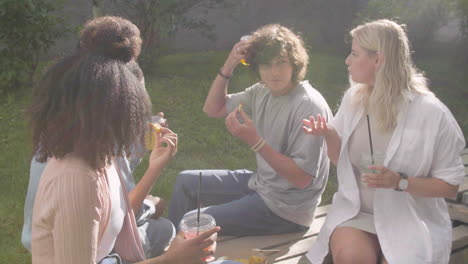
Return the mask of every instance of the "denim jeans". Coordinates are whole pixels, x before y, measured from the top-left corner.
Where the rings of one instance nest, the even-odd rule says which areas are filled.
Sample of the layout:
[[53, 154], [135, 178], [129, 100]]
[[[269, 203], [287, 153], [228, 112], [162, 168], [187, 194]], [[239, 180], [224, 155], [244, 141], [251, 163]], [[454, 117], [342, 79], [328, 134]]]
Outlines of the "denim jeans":
[[161, 255], [176, 235], [175, 229], [172, 223], [167, 219], [161, 217], [157, 219], [149, 219], [143, 224], [138, 227], [138, 232], [140, 236], [143, 248], [145, 252], [145, 256], [148, 258], [152, 258]]
[[199, 173], [202, 172], [202, 182], [200, 195], [201, 207], [201, 212], [212, 215], [215, 219], [217, 225], [221, 227], [220, 235], [246, 236], [249, 235], [268, 235], [302, 231], [308, 228], [282, 218], [278, 216], [269, 209], [259, 195], [248, 187], [248, 181], [253, 172], [243, 169], [233, 171], [227, 170], [194, 170], [184, 171], [179, 174], [176, 180], [176, 184], [174, 188], [169, 209], [169, 218], [178, 229], [179, 222], [186, 213], [196, 210], [198, 189]]
[[110, 254], [99, 262], [97, 263], [100, 264], [121, 264], [123, 263], [119, 255], [115, 253], [112, 253]]

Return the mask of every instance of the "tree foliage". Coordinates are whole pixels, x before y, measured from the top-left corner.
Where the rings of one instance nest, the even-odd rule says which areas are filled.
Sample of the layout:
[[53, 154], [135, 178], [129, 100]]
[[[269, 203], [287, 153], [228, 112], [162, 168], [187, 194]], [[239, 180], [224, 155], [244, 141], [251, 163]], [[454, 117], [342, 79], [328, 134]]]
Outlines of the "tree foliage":
[[341, 52], [348, 49], [348, 44], [344, 42], [345, 37], [352, 26], [358, 11], [365, 7], [369, 0], [325, 0], [295, 0], [296, 2], [301, 4], [306, 15], [311, 21], [310, 27], [314, 33], [312, 37], [311, 41], [334, 52]]
[[142, 52], [143, 56], [142, 58], [143, 62], [151, 62], [151, 59], [160, 54], [164, 41], [166, 40], [181, 27], [198, 30], [205, 36], [214, 40], [215, 36], [212, 30], [213, 26], [207, 23], [204, 18], [194, 18], [187, 15], [196, 8], [202, 8], [206, 10], [218, 7], [225, 7], [229, 5], [226, 0], [112, 0], [112, 6], [103, 13], [118, 15], [128, 18], [139, 27], [143, 40]]
[[457, 3], [458, 9], [460, 13], [462, 21], [461, 26], [462, 24], [462, 30], [464, 37], [468, 39], [468, 0], [457, 0]]
[[40, 58], [56, 40], [58, 36], [64, 32], [63, 19], [57, 15], [57, 11], [61, 9], [61, 2], [57, 0], [0, 0], [0, 70], [0, 93], [31, 83], [39, 62]]
[[406, 24], [410, 39], [414, 47], [423, 48], [427, 42], [433, 38], [434, 32], [447, 22], [451, 6], [450, 1], [444, 0], [370, 0], [367, 5], [358, 15], [355, 24], [360, 24], [365, 21], [384, 18], [388, 18], [396, 20], [397, 22]]
[[462, 36], [461, 40], [459, 44], [458, 53], [460, 54], [459, 58], [459, 62], [465, 65], [468, 65], [468, 0], [455, 0], [455, 4], [456, 10], [461, 20], [460, 23], [460, 27], [462, 35]]

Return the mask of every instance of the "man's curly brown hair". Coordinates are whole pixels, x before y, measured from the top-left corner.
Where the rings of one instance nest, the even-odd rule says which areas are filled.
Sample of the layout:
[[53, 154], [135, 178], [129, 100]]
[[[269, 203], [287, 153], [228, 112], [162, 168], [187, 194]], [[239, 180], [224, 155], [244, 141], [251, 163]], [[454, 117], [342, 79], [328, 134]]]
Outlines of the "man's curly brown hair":
[[262, 27], [253, 32], [249, 41], [249, 45], [247, 49], [247, 60], [251, 65], [251, 69], [257, 76], [260, 80], [259, 69], [259, 64], [268, 64], [274, 59], [280, 56], [288, 57], [293, 67], [292, 83], [297, 84], [305, 78], [306, 73], [309, 60], [309, 57], [302, 38], [291, 30], [279, 24], [270, 24]]
[[102, 169], [111, 162], [113, 157], [130, 153], [134, 145], [142, 142], [145, 129], [151, 113], [151, 102], [145, 89], [142, 72], [136, 60], [140, 52], [141, 44], [140, 32], [136, 26], [129, 21], [122, 18], [109, 16], [95, 19], [86, 23], [81, 33], [79, 46], [75, 53], [60, 60], [46, 72], [34, 90], [31, 105], [28, 112], [32, 131], [33, 153], [43, 162], [50, 157], [61, 158], [72, 152], [76, 153], [94, 169]]

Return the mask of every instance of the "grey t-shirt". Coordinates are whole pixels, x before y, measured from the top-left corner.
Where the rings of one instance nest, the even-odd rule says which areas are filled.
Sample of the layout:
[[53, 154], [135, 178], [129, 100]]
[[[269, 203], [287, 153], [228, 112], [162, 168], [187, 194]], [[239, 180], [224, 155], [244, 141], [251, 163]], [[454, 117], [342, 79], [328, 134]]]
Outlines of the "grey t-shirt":
[[258, 82], [242, 92], [228, 95], [226, 105], [227, 113], [232, 112], [241, 102], [245, 112], [250, 116], [256, 127], [258, 134], [264, 138], [268, 145], [280, 153], [293, 159], [299, 167], [314, 177], [313, 182], [304, 189], [300, 189], [291, 184], [277, 173], [259, 154], [256, 155], [257, 165], [257, 172], [249, 179], [249, 187], [257, 192], [262, 198], [270, 209], [280, 217], [304, 226], [309, 226], [312, 222], [316, 208], [327, 183], [329, 170], [329, 162], [326, 145], [324, 138], [305, 134], [302, 130], [302, 119], [320, 114], [330, 120], [332, 119], [332, 113], [327, 103], [321, 94], [310, 85], [308, 81], [302, 81], [299, 85], [284, 96], [273, 96], [268, 89]]

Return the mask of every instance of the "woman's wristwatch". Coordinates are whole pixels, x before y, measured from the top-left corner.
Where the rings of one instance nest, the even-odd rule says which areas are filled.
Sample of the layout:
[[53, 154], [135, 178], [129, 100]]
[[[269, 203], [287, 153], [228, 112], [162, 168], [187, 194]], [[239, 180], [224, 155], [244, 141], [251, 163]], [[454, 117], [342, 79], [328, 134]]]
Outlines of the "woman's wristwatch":
[[400, 178], [397, 188], [394, 189], [397, 191], [405, 191], [408, 187], [408, 176], [404, 173], [399, 172]]

